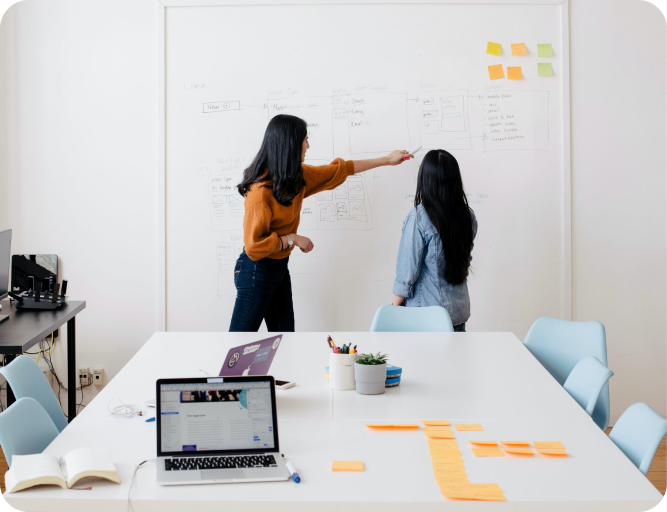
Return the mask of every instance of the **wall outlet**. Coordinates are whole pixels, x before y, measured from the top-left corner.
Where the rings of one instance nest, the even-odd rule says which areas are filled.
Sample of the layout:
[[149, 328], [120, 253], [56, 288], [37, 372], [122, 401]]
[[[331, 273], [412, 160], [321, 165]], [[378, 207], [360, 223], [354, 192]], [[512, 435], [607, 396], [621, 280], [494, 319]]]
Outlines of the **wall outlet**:
[[79, 375], [80, 385], [83, 386], [88, 384], [90, 376], [90, 372], [88, 367], [80, 367], [79, 370]]
[[95, 366], [93, 369], [93, 373], [92, 374], [93, 378], [93, 382], [96, 386], [100, 386], [104, 385], [104, 371], [103, 367], [99, 366]]

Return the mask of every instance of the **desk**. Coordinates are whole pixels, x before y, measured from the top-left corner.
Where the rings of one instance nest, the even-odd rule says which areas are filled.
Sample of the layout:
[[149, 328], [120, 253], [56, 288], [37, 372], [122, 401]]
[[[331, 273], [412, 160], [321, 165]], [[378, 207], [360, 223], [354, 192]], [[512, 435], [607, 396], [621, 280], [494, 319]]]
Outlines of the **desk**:
[[[165, 487], [157, 486], [153, 463], [138, 471], [132, 495], [132, 511], [235, 510], [304, 511], [308, 510], [397, 511], [454, 509], [458, 510], [549, 511], [561, 510], [642, 511], [652, 508], [663, 497], [579, 407], [548, 373], [539, 370], [519, 340], [507, 333], [401, 334], [389, 333], [334, 333], [337, 344], [353, 340], [364, 351], [379, 348], [388, 351], [392, 362], [404, 368], [401, 385], [375, 397], [362, 397], [353, 392], [331, 392], [323, 375], [328, 359], [325, 341], [327, 333], [286, 333], [271, 369], [276, 377], [296, 380], [297, 387], [277, 392], [281, 452], [293, 461], [303, 479], [298, 485], [291, 482]], [[132, 473], [137, 462], [155, 457], [156, 435], [155, 423], [145, 423], [144, 418], [110, 419], [106, 410], [111, 397], [138, 404], [153, 397], [156, 378], [217, 374], [228, 348], [261, 338], [255, 333], [157, 333], [45, 451], [58, 456], [80, 446], [103, 446], [110, 452], [124, 483], [117, 485], [96, 480], [90, 492], [44, 487], [4, 496], [18, 510], [81, 511], [124, 511]], [[375, 431], [365, 428], [366, 420], [379, 418], [417, 421], [436, 417], [462, 423], [482, 423], [485, 432], [454, 432], [471, 482], [500, 484], [508, 501], [504, 503], [450, 501], [442, 496], [433, 477], [424, 431]], [[505, 438], [562, 441], [571, 455], [564, 459], [506, 457], [494, 459], [474, 457], [466, 441], [478, 438], [499, 440]], [[367, 469], [362, 473], [334, 473], [329, 470], [333, 460], [364, 460]], [[435, 371], [443, 368], [443, 360], [429, 352], [450, 357], [440, 378], [433, 377]], [[478, 367], [487, 368], [495, 378], [482, 378]], [[454, 387], [452, 372], [462, 381]]]
[[[9, 300], [3, 300], [0, 312], [10, 317], [0, 324], [0, 354], [10, 355], [5, 359], [9, 362], [19, 355], [27, 351], [51, 333], [67, 322], [67, 359], [68, 373], [67, 384], [68, 390], [76, 389], [77, 384], [76, 349], [75, 316], [86, 307], [86, 301], [69, 301], [54, 310], [16, 310]], [[72, 421], [76, 415], [76, 392], [68, 392], [68, 421]], [[14, 397], [8, 385], [7, 400], [9, 406], [14, 401]]]

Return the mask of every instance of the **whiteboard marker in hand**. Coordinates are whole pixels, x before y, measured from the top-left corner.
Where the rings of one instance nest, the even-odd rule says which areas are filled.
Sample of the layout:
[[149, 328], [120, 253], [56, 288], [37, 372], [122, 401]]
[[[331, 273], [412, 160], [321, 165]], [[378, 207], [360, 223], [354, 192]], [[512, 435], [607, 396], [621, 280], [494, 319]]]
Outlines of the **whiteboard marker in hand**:
[[[421, 145], [420, 147], [415, 150], [414, 152], [410, 153], [410, 155], [414, 156], [416, 153], [422, 149]], [[409, 157], [406, 157], [402, 159], [404, 160], [404, 161], [409, 159]]]

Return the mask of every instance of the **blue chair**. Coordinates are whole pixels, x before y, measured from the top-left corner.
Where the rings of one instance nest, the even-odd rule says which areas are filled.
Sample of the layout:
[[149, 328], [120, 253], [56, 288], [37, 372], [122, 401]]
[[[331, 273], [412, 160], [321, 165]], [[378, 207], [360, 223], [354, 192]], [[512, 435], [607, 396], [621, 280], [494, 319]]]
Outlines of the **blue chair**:
[[31, 398], [20, 398], [7, 409], [0, 414], [0, 445], [10, 468], [13, 455], [25, 455], [41, 453], [59, 434], [58, 430], [48, 414], [38, 402]]
[[24, 398], [29, 397], [34, 399], [39, 402], [44, 409], [50, 416], [60, 433], [68, 424], [62, 409], [52, 389], [40, 368], [33, 359], [28, 356], [22, 355], [13, 360], [9, 365], [0, 369], [0, 373], [4, 376], [11, 388], [16, 398]]
[[609, 434], [610, 438], [637, 467], [646, 476], [658, 446], [667, 432], [667, 421], [659, 415], [648, 405], [644, 403], [635, 403], [626, 410], [617, 421]]
[[592, 415], [602, 389], [613, 374], [613, 372], [604, 365], [595, 357], [590, 356], [581, 359], [573, 369], [564, 384], [563, 387], [588, 414]]
[[[588, 356], [594, 356], [607, 367], [607, 355], [605, 329], [600, 322], [579, 322], [543, 317], [535, 321], [525, 337], [524, 345], [559, 383], [563, 385], [572, 370], [581, 359]], [[602, 430], [606, 430], [609, 422], [610, 410], [609, 387], [605, 383], [592, 415], [593, 420]]]
[[439, 306], [421, 307], [408, 307], [388, 305], [384, 305], [377, 309], [370, 330], [372, 332], [454, 332], [453, 325], [449, 314], [445, 308]]

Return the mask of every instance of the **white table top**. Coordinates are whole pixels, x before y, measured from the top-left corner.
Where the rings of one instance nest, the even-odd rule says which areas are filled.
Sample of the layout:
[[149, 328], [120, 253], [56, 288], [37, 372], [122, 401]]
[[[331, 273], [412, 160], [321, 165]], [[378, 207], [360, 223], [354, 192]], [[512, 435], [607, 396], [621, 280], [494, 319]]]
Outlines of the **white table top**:
[[[195, 502], [198, 510], [311, 510], [417, 510], [465, 509], [532, 510], [649, 510], [663, 497], [510, 333], [465, 333], [445, 334], [347, 333], [333, 334], [338, 345], [351, 341], [363, 351], [386, 351], [404, 371], [400, 386], [380, 396], [366, 397], [350, 392], [331, 392], [323, 375], [327, 362], [326, 333], [286, 334], [271, 369], [276, 378], [297, 380], [297, 387], [277, 392], [281, 452], [296, 465], [303, 483], [284, 482], [165, 487], [156, 484], [154, 463], [138, 471], [132, 495], [132, 511], [185, 510]], [[114, 396], [130, 403], [140, 403], [153, 397], [157, 377], [205, 376], [200, 370], [217, 375], [228, 348], [262, 338], [255, 333], [156, 333], [128, 364], [45, 451], [60, 456], [79, 446], [102, 446], [110, 452], [123, 482], [121, 486], [91, 479], [92, 491], [82, 491], [43, 487], [4, 496], [18, 510], [124, 510], [132, 473], [137, 462], [156, 457], [155, 423], [145, 423], [144, 418], [118, 419], [108, 418], [107, 404]], [[470, 482], [500, 484], [508, 502], [451, 501], [441, 495], [433, 476], [424, 431], [374, 431], [365, 427], [366, 420], [380, 419], [418, 422], [422, 419], [447, 419], [451, 422], [482, 423], [484, 432], [455, 432]], [[471, 439], [562, 441], [570, 454], [569, 458], [525, 457], [474, 458], [467, 441]], [[335, 473], [330, 470], [332, 460], [364, 460], [364, 473]]]

